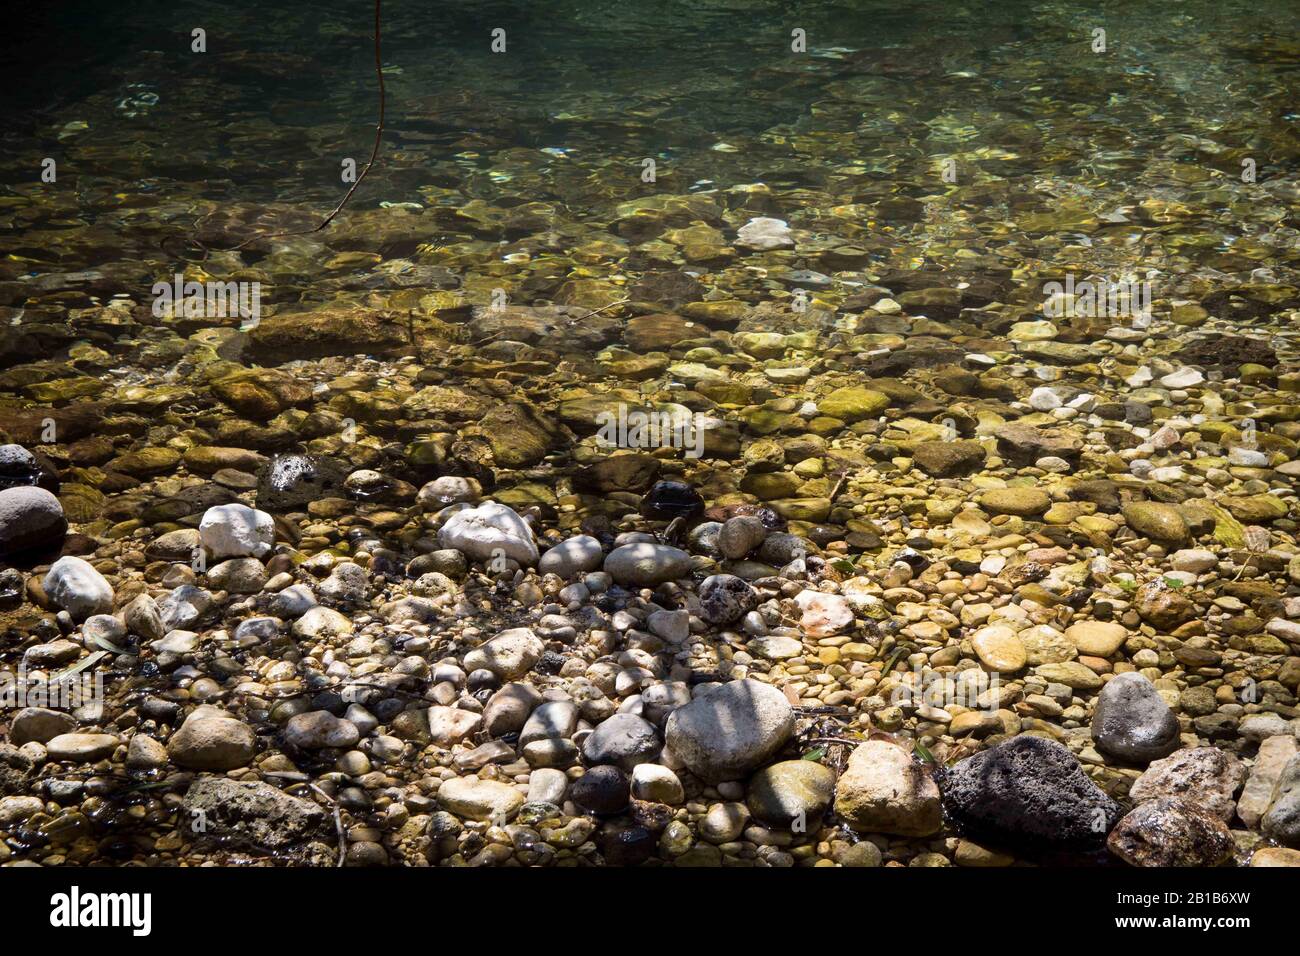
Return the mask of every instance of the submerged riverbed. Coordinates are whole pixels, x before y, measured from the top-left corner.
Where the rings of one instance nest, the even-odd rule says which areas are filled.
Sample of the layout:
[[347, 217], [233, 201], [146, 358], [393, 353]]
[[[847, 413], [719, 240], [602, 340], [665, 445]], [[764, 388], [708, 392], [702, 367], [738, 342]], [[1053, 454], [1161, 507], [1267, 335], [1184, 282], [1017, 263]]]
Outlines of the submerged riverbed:
[[[658, 865], [734, 866], [1295, 865], [1300, 862], [1300, 390], [1297, 149], [1300, 13], [1288, 4], [1186, 3], [609, 3], [383, 3], [384, 132], [367, 173], [380, 107], [371, 4], [327, 0], [290, 12], [258, 4], [171, 3], [165, 11], [69, 5], [26, 13], [7, 53], [0, 206], [0, 665], [0, 862], [41, 864]], [[313, 232], [363, 172], [366, 177], [329, 226]]]

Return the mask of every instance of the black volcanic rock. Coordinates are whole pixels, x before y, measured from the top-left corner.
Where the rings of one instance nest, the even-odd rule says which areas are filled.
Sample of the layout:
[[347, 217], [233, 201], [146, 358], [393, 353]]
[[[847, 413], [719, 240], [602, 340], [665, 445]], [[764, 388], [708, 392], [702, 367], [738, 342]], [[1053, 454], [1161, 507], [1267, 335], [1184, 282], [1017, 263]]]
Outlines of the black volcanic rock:
[[272, 513], [288, 511], [304, 507], [312, 501], [328, 497], [345, 497], [346, 470], [339, 464], [318, 456], [294, 454], [276, 455], [260, 469], [257, 478], [257, 507]]
[[669, 480], [664, 480], [655, 483], [646, 494], [640, 505], [640, 513], [646, 518], [669, 520], [679, 517], [692, 518], [703, 514], [705, 506], [704, 500], [696, 489], [688, 483]]
[[1121, 807], [1086, 776], [1078, 761], [1065, 746], [1045, 738], [1021, 735], [962, 761], [937, 776], [945, 810], [962, 831], [977, 840], [981, 839], [1030, 852], [1043, 852], [1062, 849], [1099, 850], [1121, 815]]

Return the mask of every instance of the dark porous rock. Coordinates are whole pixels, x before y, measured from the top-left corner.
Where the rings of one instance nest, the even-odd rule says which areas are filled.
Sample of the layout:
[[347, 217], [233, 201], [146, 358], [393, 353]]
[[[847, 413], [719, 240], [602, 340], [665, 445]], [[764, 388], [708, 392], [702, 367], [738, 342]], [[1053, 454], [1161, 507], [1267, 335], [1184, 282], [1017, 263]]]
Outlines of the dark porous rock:
[[657, 845], [656, 835], [649, 829], [640, 825], [631, 826], [612, 824], [598, 832], [597, 843], [606, 864], [612, 866], [635, 866], [644, 862], [654, 855]]
[[1178, 798], [1164, 797], [1141, 804], [1121, 820], [1111, 832], [1107, 840], [1107, 847], [1113, 854], [1130, 865], [1142, 867], [1210, 867], [1219, 865], [1231, 855], [1234, 845], [1233, 838], [1223, 820], [1207, 810]]
[[758, 594], [752, 586], [737, 576], [726, 574], [708, 576], [700, 585], [699, 596], [702, 617], [709, 623], [715, 625], [725, 625], [733, 623], [755, 608], [759, 601]]
[[64, 539], [67, 529], [67, 522], [60, 501], [47, 490], [33, 486], [18, 486], [0, 490], [0, 558], [12, 555], [57, 549]]
[[0, 745], [0, 796], [20, 794], [26, 794], [33, 767], [32, 760], [17, 747], [7, 743]]
[[16, 444], [0, 445], [0, 489], [23, 486], [36, 486], [57, 495], [60, 486], [57, 469], [48, 458]]
[[1106, 835], [1121, 816], [1120, 806], [1087, 777], [1074, 755], [1062, 744], [1037, 736], [1021, 735], [962, 761], [936, 776], [946, 812], [963, 833], [978, 841], [985, 840], [1031, 853], [1055, 850], [1100, 850]]
[[281, 512], [299, 509], [320, 498], [346, 496], [345, 483], [347, 471], [343, 466], [319, 456], [287, 454], [275, 456], [260, 469], [257, 476], [257, 508], [273, 512]]
[[1094, 744], [1101, 753], [1120, 761], [1144, 765], [1170, 754], [1179, 747], [1179, 725], [1177, 719], [1151, 682], [1137, 672], [1127, 672], [1112, 678], [1099, 693], [1091, 727]]
[[236, 781], [222, 777], [201, 777], [191, 785], [182, 802], [187, 819], [202, 818], [206, 824], [205, 835], [267, 851], [300, 854], [307, 852], [310, 841], [331, 841], [332, 833], [326, 812], [314, 802], [289, 795], [266, 783], [257, 781]]
[[693, 486], [684, 482], [667, 480], [655, 482], [643, 499], [639, 508], [643, 517], [669, 521], [677, 517], [692, 518], [703, 514], [705, 506], [704, 500]]
[[628, 807], [630, 783], [627, 774], [615, 766], [606, 764], [591, 768], [569, 786], [569, 796], [577, 806], [589, 812], [601, 815], [618, 814]]
[[654, 726], [635, 714], [614, 714], [601, 723], [584, 740], [582, 750], [584, 762], [589, 766], [612, 764], [628, 772], [637, 765], [654, 761], [660, 754], [663, 744]]

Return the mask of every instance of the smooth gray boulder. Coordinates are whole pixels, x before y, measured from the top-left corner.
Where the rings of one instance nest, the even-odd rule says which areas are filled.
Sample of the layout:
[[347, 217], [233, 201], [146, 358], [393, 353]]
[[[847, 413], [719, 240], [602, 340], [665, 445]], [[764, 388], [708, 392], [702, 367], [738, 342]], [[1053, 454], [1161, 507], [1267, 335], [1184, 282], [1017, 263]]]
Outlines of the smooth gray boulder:
[[1100, 692], [1091, 726], [1094, 744], [1101, 753], [1124, 762], [1144, 765], [1170, 754], [1179, 747], [1179, 725], [1176, 717], [1149, 680], [1137, 672], [1125, 672], [1111, 679]]
[[0, 489], [0, 557], [57, 547], [62, 542], [67, 530], [67, 523], [60, 501], [47, 490], [32, 485]]
[[783, 746], [793, 733], [795, 721], [793, 709], [783, 693], [770, 685], [749, 678], [723, 684], [696, 697], [689, 703], [672, 711], [667, 720], [665, 732], [668, 745], [695, 775], [709, 783], [741, 779], [768, 761]]

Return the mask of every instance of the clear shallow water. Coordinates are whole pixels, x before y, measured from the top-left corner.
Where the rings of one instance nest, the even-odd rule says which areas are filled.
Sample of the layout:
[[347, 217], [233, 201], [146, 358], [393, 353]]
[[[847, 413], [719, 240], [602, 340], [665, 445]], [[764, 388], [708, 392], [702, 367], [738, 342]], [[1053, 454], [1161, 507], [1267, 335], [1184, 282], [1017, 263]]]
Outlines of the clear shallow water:
[[[641, 160], [656, 159], [661, 193], [753, 182], [830, 189], [856, 202], [946, 193], [954, 212], [1004, 210], [1069, 197], [1128, 204], [1183, 194], [1178, 165], [1187, 162], [1233, 175], [1246, 152], [1258, 161], [1265, 194], [1276, 197], [1294, 163], [1297, 12], [1291, 4], [1158, 3], [1086, 5], [1055, 3], [943, 4], [813, 3], [794, 6], [762, 3], [555, 3], [544, 14], [507, 3], [427, 4], [388, 0], [383, 33], [389, 104], [383, 161], [354, 203], [423, 202], [420, 187], [435, 184], [496, 201], [561, 201], [579, 214], [607, 215], [609, 203], [640, 194]], [[5, 63], [12, 100], [4, 137], [7, 182], [21, 191], [47, 153], [61, 160], [64, 182], [75, 181], [77, 211], [89, 218], [120, 206], [203, 199], [218, 201], [308, 203], [323, 211], [341, 196], [338, 160], [367, 157], [376, 109], [368, 3], [330, 1], [287, 12], [252, 4], [67, 5], [35, 14], [45, 31], [39, 42], [19, 44]], [[964, 191], [937, 189], [935, 163], [956, 158]], [[188, 32], [196, 24], [208, 30], [208, 53], [189, 53]], [[500, 26], [508, 34], [505, 54], [490, 53], [490, 32]], [[790, 53], [791, 29], [807, 30], [807, 54]], [[1106, 27], [1109, 52], [1093, 54], [1091, 30]], [[1223, 231], [1250, 232], [1239, 220]]]

